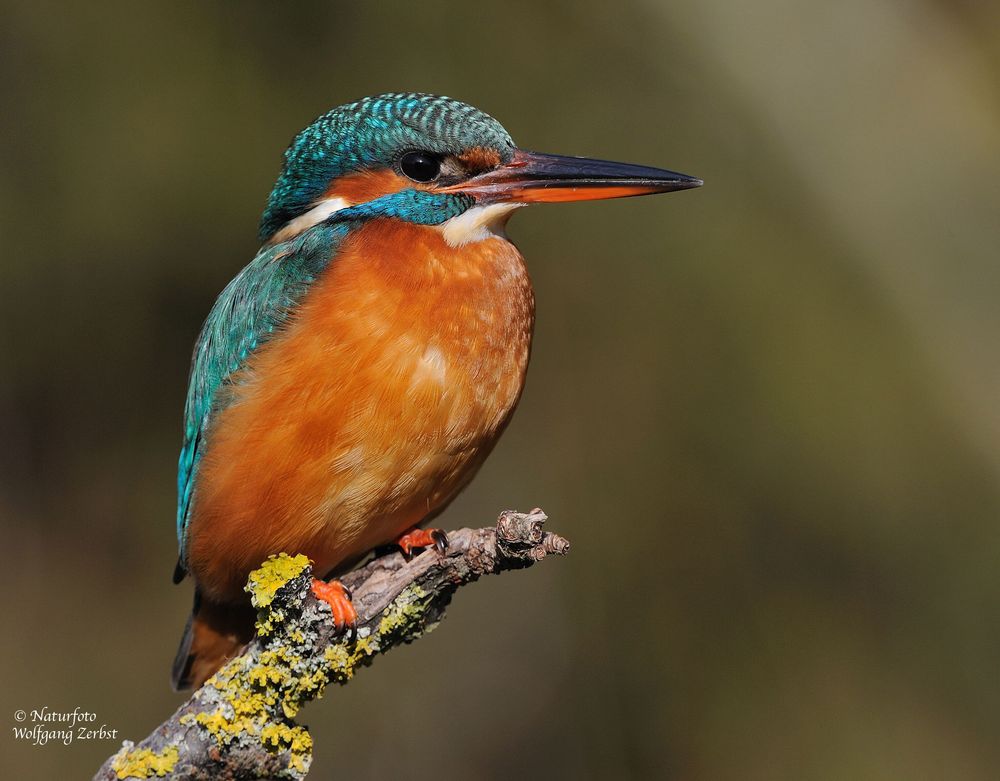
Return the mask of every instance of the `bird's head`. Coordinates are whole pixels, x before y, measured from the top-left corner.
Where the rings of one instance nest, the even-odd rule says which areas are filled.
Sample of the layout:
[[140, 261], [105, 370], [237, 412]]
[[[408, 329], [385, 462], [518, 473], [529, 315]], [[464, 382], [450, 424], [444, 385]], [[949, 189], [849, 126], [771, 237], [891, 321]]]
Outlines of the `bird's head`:
[[388, 217], [425, 225], [440, 225], [464, 215], [461, 224], [445, 234], [453, 244], [475, 239], [489, 225], [504, 221], [511, 210], [527, 203], [602, 199], [665, 192], [700, 186], [702, 181], [686, 175], [655, 168], [583, 158], [529, 152], [519, 149], [499, 122], [478, 109], [450, 98], [417, 93], [387, 93], [340, 106], [320, 117], [295, 137], [285, 154], [283, 169], [269, 197], [260, 225], [260, 240], [271, 243], [285, 240], [347, 208], [359, 217]]

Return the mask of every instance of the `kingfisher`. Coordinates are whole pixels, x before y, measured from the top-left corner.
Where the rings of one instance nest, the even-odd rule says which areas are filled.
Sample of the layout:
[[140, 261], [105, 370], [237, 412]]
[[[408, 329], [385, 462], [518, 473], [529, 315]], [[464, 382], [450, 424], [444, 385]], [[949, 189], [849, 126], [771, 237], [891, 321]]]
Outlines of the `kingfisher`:
[[[177, 522], [179, 558], [173, 581], [194, 577], [195, 602], [172, 669], [175, 690], [199, 686], [252, 638], [254, 615], [244, 589], [249, 573], [273, 553], [305, 554], [319, 574], [343, 572], [378, 547], [395, 544], [407, 555], [419, 548], [448, 546], [444, 532], [426, 527], [472, 479], [506, 427], [521, 396], [530, 355], [535, 301], [524, 259], [504, 233], [510, 214], [526, 204], [624, 197], [689, 189], [703, 184], [696, 177], [651, 167], [520, 150], [500, 122], [472, 106], [447, 97], [418, 93], [386, 93], [342, 105], [319, 117], [292, 140], [260, 221], [257, 256], [223, 289], [207, 317], [194, 348], [184, 414], [184, 437], [179, 459]], [[313, 581], [313, 592], [328, 604], [339, 630], [357, 619], [347, 591], [334, 579]]]

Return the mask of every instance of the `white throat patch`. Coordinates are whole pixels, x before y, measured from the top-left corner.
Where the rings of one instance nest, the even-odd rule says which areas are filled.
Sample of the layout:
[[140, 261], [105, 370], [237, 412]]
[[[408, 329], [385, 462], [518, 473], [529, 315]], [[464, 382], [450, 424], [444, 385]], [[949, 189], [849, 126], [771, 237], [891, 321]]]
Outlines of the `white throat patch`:
[[525, 204], [517, 203], [497, 203], [484, 206], [474, 206], [457, 216], [449, 219], [437, 227], [441, 230], [446, 243], [453, 247], [458, 247], [493, 237], [507, 238], [504, 229], [512, 212]]
[[[449, 246], [458, 247], [495, 237], [506, 238], [504, 228], [512, 212], [525, 204], [517, 203], [497, 203], [484, 206], [475, 206], [437, 226]], [[333, 196], [317, 203], [314, 207], [285, 224], [269, 241], [270, 244], [277, 244], [292, 238], [325, 220], [337, 212], [353, 205], [350, 201], [340, 196]]]

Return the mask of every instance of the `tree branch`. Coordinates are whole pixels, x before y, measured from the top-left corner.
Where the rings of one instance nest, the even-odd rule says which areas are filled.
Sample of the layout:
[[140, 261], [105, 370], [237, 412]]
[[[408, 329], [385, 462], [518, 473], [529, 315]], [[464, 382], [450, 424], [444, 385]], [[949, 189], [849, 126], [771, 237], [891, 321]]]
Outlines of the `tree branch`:
[[526, 514], [504, 511], [494, 528], [464, 529], [449, 534], [449, 548], [443, 556], [430, 548], [408, 562], [399, 552], [381, 556], [340, 579], [351, 590], [358, 615], [357, 631], [351, 637], [335, 633], [328, 606], [314, 597], [310, 588], [312, 573], [306, 557], [274, 556], [252, 574], [247, 587], [258, 610], [257, 635], [240, 656], [230, 661], [155, 731], [137, 745], [129, 741], [98, 770], [94, 780], [161, 777], [177, 779], [303, 779], [312, 760], [312, 736], [293, 719], [303, 704], [321, 696], [328, 682], [346, 684], [360, 667], [370, 665], [376, 655], [428, 633], [440, 622], [455, 590], [483, 575], [526, 567], [550, 554], [566, 554], [570, 544], [563, 538], [541, 530], [546, 517], [540, 509]]

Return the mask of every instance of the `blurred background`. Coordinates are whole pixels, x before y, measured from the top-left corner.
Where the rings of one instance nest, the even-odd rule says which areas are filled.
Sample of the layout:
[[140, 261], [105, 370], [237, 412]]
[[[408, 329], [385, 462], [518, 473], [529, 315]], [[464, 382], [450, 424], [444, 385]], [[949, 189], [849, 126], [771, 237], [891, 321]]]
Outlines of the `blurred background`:
[[[522, 1], [498, 3], [4, 3], [0, 28], [0, 238], [0, 368], [3, 723], [16, 708], [87, 709], [123, 737], [141, 739], [182, 701], [168, 687], [168, 669], [191, 601], [190, 582], [174, 587], [174, 474], [190, 348], [216, 293], [256, 252], [256, 222], [290, 137], [320, 113], [352, 98], [387, 90], [423, 90], [459, 97], [497, 116], [525, 148], [658, 165], [704, 177], [704, 189], [665, 197], [526, 209], [509, 226], [532, 271], [539, 305], [534, 356], [520, 412], [481, 475], [442, 519], [445, 527], [489, 525], [502, 508], [542, 506], [574, 547], [569, 558], [463, 590], [438, 632], [387, 657], [304, 712], [316, 740], [315, 778], [779, 779], [995, 778], [1000, 759], [1000, 357], [1000, 5], [982, 0], [846, 0], [836, 3], [628, 0]], [[26, 746], [7, 735], [0, 751], [3, 778], [89, 778], [117, 741]], [[454, 710], [473, 689], [476, 703]]]

